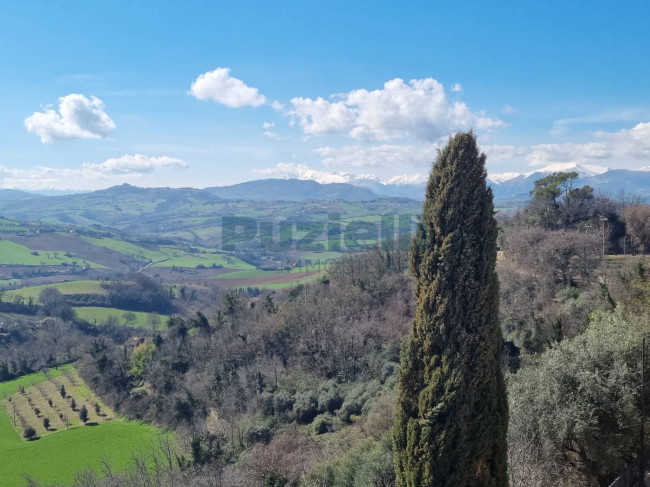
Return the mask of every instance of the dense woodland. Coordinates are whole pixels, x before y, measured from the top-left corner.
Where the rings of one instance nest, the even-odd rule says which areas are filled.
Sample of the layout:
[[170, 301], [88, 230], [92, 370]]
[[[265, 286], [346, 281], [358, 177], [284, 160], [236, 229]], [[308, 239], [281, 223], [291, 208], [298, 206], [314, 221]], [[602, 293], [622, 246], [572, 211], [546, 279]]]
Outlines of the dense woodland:
[[[409, 252], [383, 248], [345, 257], [335, 272], [316, 282], [283, 291], [241, 292], [203, 292], [186, 299], [171, 294], [159, 281], [135, 275], [126, 283], [112, 284], [104, 299], [127, 309], [173, 313], [166, 326], [153, 330], [135, 330], [116, 322], [92, 325], [77, 318], [71, 307], [88, 296], [47, 293], [27, 304], [0, 302], [0, 380], [79, 359], [83, 377], [105, 401], [125, 416], [150, 422], [174, 431], [178, 449], [159, 449], [155, 470], [139, 460], [132, 471], [99, 479], [81, 472], [78, 485], [351, 486], [394, 486], [392, 429], [401, 346], [413, 322], [415, 309]], [[560, 485], [607, 485], [638, 456], [641, 430], [641, 345], [650, 307], [650, 264], [643, 255], [650, 249], [650, 206], [634, 197], [598, 195], [589, 187], [574, 187], [577, 174], [555, 174], [537, 182], [528, 206], [512, 214], [498, 213], [499, 237], [500, 326], [504, 337], [501, 356], [509, 396], [508, 463], [510, 485], [524, 487]]]

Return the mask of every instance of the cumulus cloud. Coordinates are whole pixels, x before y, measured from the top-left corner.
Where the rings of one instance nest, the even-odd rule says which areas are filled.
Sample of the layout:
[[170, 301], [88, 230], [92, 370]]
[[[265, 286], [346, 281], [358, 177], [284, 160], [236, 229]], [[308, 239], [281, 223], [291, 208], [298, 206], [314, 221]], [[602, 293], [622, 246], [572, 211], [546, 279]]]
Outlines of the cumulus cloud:
[[351, 145], [338, 148], [332, 147], [323, 147], [315, 150], [321, 157], [323, 163], [328, 166], [386, 167], [407, 165], [418, 166], [430, 165], [436, 156], [437, 144], [425, 143], [426, 144], [402, 145], [393, 145], [387, 144], [372, 146]]
[[25, 119], [24, 123], [27, 130], [38, 135], [43, 143], [51, 143], [57, 140], [72, 139], [95, 139], [108, 136], [115, 128], [115, 122], [105, 113], [103, 101], [93, 96], [88, 98], [80, 94], [70, 94], [58, 99], [59, 104], [58, 111], [52, 108], [48, 108], [42, 112], [35, 112]]
[[31, 190], [56, 189], [79, 189], [92, 190], [126, 182], [142, 182], [151, 177], [150, 173], [156, 171], [189, 167], [185, 161], [167, 156], [157, 157], [151, 157], [135, 154], [107, 160], [101, 163], [84, 163], [78, 168], [56, 168], [44, 166], [26, 169], [18, 168], [10, 168], [0, 165], [0, 188], [15, 188]]
[[452, 92], [462, 92], [463, 90], [463, 88], [461, 84], [459, 83], [455, 83], [452, 87]]
[[488, 131], [506, 126], [504, 122], [472, 111], [465, 103], [448, 101], [443, 85], [431, 77], [406, 83], [402, 79], [396, 78], [385, 83], [382, 89], [373, 90], [359, 89], [345, 94], [332, 96], [329, 100], [319, 97], [315, 99], [298, 97], [291, 100], [292, 108], [286, 113], [299, 122], [304, 133], [309, 135], [340, 134], [346, 133], [356, 139], [386, 141], [406, 137], [413, 137], [421, 141], [433, 141], [456, 130], [471, 128]]
[[273, 128], [275, 124], [272, 122], [267, 122], [265, 121], [262, 126], [263, 128], [267, 130]]
[[489, 162], [507, 160], [526, 157], [527, 149], [524, 147], [509, 145], [498, 145], [494, 144], [492, 145], [481, 145], [481, 150], [486, 153]]
[[600, 131], [595, 133], [595, 140], [585, 143], [573, 143], [541, 144], [532, 146], [530, 151], [526, 158], [529, 165], [534, 166], [540, 166], [555, 163], [573, 162], [578, 163], [606, 163], [611, 166], [646, 161], [650, 159], [650, 122], [636, 124], [632, 129], [625, 129], [615, 132]]
[[100, 163], [82, 163], [83, 169], [117, 174], [140, 173], [149, 173], [157, 169], [172, 168], [187, 168], [188, 164], [183, 160], [166, 156], [156, 157], [150, 157], [139, 154], [127, 155], [117, 158], [112, 158]]
[[271, 107], [277, 112], [281, 112], [285, 107], [285, 105], [276, 100], [275, 100], [271, 103]]
[[242, 81], [236, 78], [230, 76], [230, 68], [219, 68], [202, 74], [191, 84], [190, 93], [199, 100], [212, 100], [229, 107], [258, 106], [263, 105], [266, 101], [265, 96], [260, 94], [257, 88], [249, 87]]

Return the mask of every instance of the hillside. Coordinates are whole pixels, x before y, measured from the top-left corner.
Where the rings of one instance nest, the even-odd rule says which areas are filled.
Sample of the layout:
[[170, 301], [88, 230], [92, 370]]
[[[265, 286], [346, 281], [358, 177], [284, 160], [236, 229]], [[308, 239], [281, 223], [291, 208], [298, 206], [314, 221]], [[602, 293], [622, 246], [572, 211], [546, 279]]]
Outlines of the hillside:
[[229, 186], [204, 188], [206, 191], [225, 199], [234, 200], [267, 201], [290, 201], [313, 200], [342, 201], [371, 201], [382, 197], [370, 190], [349, 184], [336, 183], [328, 184], [321, 184], [315, 181], [292, 179], [266, 179], [246, 182]]

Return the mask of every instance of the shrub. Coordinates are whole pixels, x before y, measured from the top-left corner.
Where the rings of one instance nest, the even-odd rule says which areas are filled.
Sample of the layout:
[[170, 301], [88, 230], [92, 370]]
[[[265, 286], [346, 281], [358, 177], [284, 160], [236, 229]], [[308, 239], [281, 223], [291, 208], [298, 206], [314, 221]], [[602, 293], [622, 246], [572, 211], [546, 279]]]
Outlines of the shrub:
[[293, 408], [295, 402], [295, 398], [290, 394], [286, 392], [282, 391], [275, 394], [273, 400], [273, 405], [275, 413], [279, 415], [284, 416]]
[[268, 444], [271, 439], [271, 433], [270, 429], [267, 425], [263, 424], [256, 424], [248, 427], [246, 431], [246, 435], [247, 441], [250, 445], [258, 443]]
[[324, 386], [318, 398], [319, 411], [322, 413], [328, 412], [332, 413], [341, 407], [343, 403], [343, 398], [340, 393], [337, 386], [334, 384]]
[[62, 384], [61, 383], [60, 390], [60, 394], [62, 398], [65, 398], [66, 396], [66, 390], [64, 385]]
[[81, 421], [85, 424], [87, 422], [88, 418], [88, 413], [87, 409], [85, 405], [83, 405], [79, 413], [79, 417]]
[[320, 435], [326, 433], [331, 432], [333, 428], [333, 417], [329, 414], [320, 414], [314, 419], [313, 424], [314, 431], [316, 435]]
[[24, 429], [23, 433], [23, 437], [27, 439], [30, 439], [36, 436], [36, 432], [34, 428], [30, 426], [28, 426]]
[[53, 407], [53, 402], [51, 398], [49, 400], [48, 398], [48, 403], [50, 407]]
[[48, 430], [50, 425], [50, 421], [49, 418], [45, 417], [44, 419], [43, 417], [43, 425], [46, 430]]
[[99, 415], [100, 411], [101, 411], [101, 407], [100, 407], [99, 403], [95, 402], [94, 407], [95, 413]]
[[37, 416], [40, 416], [40, 409], [38, 408], [34, 408], [34, 411]]
[[301, 393], [296, 395], [296, 400], [293, 407], [294, 416], [297, 422], [301, 424], [310, 424], [318, 413], [318, 402], [315, 396], [309, 393]]
[[74, 411], [76, 408], [76, 402], [74, 398], [72, 398], [70, 405], [72, 410]]

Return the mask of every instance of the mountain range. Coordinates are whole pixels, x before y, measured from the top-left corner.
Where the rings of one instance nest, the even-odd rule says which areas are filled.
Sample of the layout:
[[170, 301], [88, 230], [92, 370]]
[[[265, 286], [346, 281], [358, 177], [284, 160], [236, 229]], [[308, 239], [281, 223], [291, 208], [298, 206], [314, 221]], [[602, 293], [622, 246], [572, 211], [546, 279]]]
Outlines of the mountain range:
[[[177, 205], [181, 206], [192, 203], [211, 204], [228, 201], [250, 201], [259, 202], [282, 201], [290, 202], [305, 201], [335, 201], [364, 202], [387, 198], [407, 198], [413, 200], [423, 200], [425, 182], [414, 182], [410, 180], [391, 182], [382, 182], [376, 179], [351, 177], [347, 183], [323, 183], [308, 179], [261, 179], [228, 186], [210, 187], [204, 189], [180, 188], [138, 188], [127, 184], [93, 192], [51, 196], [10, 189], [0, 189], [0, 212], [24, 216], [47, 213], [64, 214], [69, 207], [99, 210], [102, 205], [108, 207], [118, 204], [127, 197], [134, 204], [140, 202], [148, 207], [155, 203], [155, 208], [160, 210]], [[579, 174], [577, 186], [588, 185], [599, 191], [615, 196], [622, 191], [650, 199], [650, 167], [639, 170], [610, 169], [600, 166], [567, 163], [551, 165], [537, 170], [521, 173], [488, 174], [488, 184], [492, 187], [496, 201], [522, 203], [529, 199], [535, 181], [552, 173], [574, 171]], [[135, 206], [130, 211], [138, 211]]]

